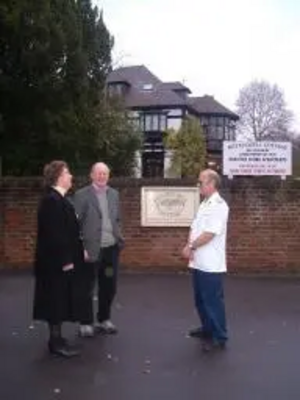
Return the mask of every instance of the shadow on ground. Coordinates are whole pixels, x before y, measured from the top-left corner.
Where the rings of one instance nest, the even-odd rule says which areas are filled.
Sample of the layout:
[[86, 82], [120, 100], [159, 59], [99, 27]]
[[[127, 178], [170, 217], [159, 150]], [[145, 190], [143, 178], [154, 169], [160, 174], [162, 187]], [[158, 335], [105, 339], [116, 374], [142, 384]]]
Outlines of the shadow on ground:
[[[0, 357], [0, 400], [48, 400], [53, 399], [76, 400], [199, 400], [300, 400], [300, 280], [287, 279], [229, 278], [226, 283], [227, 306], [231, 340], [227, 351], [221, 354], [207, 355], [202, 354], [199, 342], [186, 337], [186, 330], [198, 322], [193, 310], [189, 277], [177, 275], [125, 275], [120, 278], [120, 288], [114, 311], [114, 319], [121, 331], [118, 336], [108, 338], [100, 337], [84, 342], [83, 353], [80, 359], [67, 360], [49, 359], [45, 351], [46, 332], [44, 326], [31, 323], [32, 278], [25, 276], [0, 276]], [[67, 330], [71, 336], [75, 333], [74, 327], [68, 325]]]

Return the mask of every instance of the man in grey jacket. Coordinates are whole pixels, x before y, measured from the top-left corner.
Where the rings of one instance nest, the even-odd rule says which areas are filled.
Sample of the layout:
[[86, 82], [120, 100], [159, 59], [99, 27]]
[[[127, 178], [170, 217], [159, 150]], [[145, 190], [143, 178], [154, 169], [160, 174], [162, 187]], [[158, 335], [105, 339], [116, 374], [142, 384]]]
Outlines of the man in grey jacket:
[[[80, 333], [81, 337], [90, 337], [94, 335], [95, 330], [107, 334], [113, 334], [117, 333], [117, 329], [110, 319], [111, 315], [111, 307], [116, 293], [119, 256], [120, 250], [123, 245], [123, 240], [120, 225], [121, 221], [120, 216], [119, 193], [114, 189], [108, 186], [110, 171], [107, 165], [103, 163], [96, 163], [92, 168], [90, 176], [92, 184], [85, 187], [76, 192], [74, 198], [74, 203], [81, 229], [85, 251], [85, 257], [87, 261], [84, 269], [81, 273], [80, 280], [82, 287], [82, 291]], [[93, 294], [95, 283], [97, 277], [98, 285], [98, 304], [97, 321], [94, 325], [93, 298]]]

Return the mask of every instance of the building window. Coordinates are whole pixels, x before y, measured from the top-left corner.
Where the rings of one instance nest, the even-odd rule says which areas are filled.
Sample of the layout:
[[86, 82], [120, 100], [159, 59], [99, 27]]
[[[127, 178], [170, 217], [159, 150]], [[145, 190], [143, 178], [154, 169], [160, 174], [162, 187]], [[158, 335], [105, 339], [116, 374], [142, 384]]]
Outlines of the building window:
[[233, 141], [235, 140], [235, 130], [232, 128], [228, 128], [227, 126], [226, 130], [225, 137], [226, 140]]
[[151, 131], [152, 129], [152, 115], [150, 114], [145, 114], [145, 131]]
[[226, 119], [225, 134], [225, 139], [227, 140], [234, 141], [236, 139], [235, 130], [235, 122], [228, 118]]
[[216, 138], [219, 140], [223, 140], [224, 138], [224, 127], [222, 126], [217, 126], [216, 129]]
[[168, 113], [168, 117], [181, 117], [182, 115], [182, 110], [180, 109], [172, 109], [174, 110], [170, 110]]
[[140, 126], [142, 130], [146, 132], [151, 131], [165, 131], [167, 128], [167, 122], [166, 115], [164, 114], [148, 113], [144, 113], [140, 115], [140, 122], [141, 120]]
[[154, 131], [159, 131], [160, 129], [160, 119], [159, 117], [161, 116], [153, 114], [155, 115], [152, 116], [152, 125], [151, 130]]
[[217, 118], [215, 117], [211, 117], [209, 121], [209, 124], [212, 126], [216, 126], [217, 124]]
[[110, 84], [108, 87], [108, 92], [109, 96], [122, 96], [124, 93], [125, 86], [121, 83], [117, 83], [119, 84]]
[[172, 129], [177, 131], [181, 128], [182, 122], [182, 118], [168, 118], [167, 125], [168, 129]]
[[166, 131], [167, 127], [167, 116], [165, 114], [161, 114], [160, 117], [160, 130], [162, 131]]
[[142, 90], [146, 92], [151, 92], [153, 89], [153, 84], [143, 84]]
[[224, 126], [224, 118], [222, 117], [217, 117], [216, 120], [218, 126]]
[[205, 127], [208, 125], [208, 118], [206, 117], [201, 117], [201, 120], [200, 121], [202, 126]]

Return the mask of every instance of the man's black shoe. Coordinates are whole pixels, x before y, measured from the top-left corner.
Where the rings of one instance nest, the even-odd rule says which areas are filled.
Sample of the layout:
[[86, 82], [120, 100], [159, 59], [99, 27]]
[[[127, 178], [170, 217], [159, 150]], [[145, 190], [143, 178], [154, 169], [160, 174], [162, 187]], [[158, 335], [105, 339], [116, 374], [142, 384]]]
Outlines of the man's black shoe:
[[210, 333], [205, 331], [200, 327], [200, 328], [193, 329], [189, 331], [188, 335], [192, 338], [195, 338], [205, 340], [211, 339], [211, 335]]
[[202, 348], [205, 353], [207, 353], [223, 351], [226, 349], [226, 343], [224, 342], [209, 341], [205, 343], [204, 343]]
[[67, 344], [66, 340], [62, 340], [64, 341], [53, 342], [49, 342], [48, 345], [49, 353], [52, 355], [58, 356], [64, 358], [71, 358], [80, 355], [80, 353], [78, 349]]

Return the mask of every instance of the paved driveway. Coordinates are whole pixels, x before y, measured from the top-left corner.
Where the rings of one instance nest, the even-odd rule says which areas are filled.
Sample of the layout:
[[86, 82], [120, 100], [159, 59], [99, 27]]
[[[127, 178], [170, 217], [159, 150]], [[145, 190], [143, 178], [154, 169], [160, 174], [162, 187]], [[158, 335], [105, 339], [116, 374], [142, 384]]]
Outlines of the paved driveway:
[[[114, 313], [115, 320], [120, 328], [120, 335], [111, 338], [98, 337], [84, 343], [83, 356], [79, 359], [67, 360], [49, 359], [44, 348], [46, 331], [43, 325], [31, 325], [31, 309], [32, 279], [27, 276], [10, 276], [0, 275], [0, 400], [48, 400], [53, 399], [76, 400], [224, 400], [300, 400], [300, 280], [278, 279], [229, 278], [226, 285], [228, 315], [231, 340], [228, 350], [222, 354], [208, 355], [202, 354], [199, 342], [186, 337], [185, 331], [197, 322], [192, 306], [189, 277], [182, 275], [126, 275], [121, 277], [119, 294]], [[74, 334], [74, 327], [68, 326], [69, 334]]]

